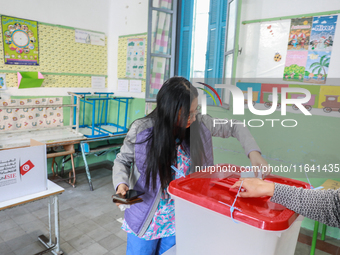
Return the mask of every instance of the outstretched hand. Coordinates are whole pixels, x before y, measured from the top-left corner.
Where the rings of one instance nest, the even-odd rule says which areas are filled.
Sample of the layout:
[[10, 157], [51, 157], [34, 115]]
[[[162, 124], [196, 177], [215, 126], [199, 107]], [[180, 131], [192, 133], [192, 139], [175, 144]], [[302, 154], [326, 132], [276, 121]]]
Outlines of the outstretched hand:
[[249, 158], [251, 162], [251, 165], [254, 166], [258, 167], [257, 171], [254, 168], [253, 170], [255, 174], [255, 178], [256, 177], [260, 176], [258, 174], [259, 171], [262, 171], [262, 179], [263, 179], [269, 175], [271, 171], [269, 168], [267, 161], [266, 161], [258, 151], [251, 151], [249, 154]]
[[250, 197], [251, 197], [273, 196], [275, 187], [274, 183], [266, 181], [256, 178], [241, 178], [230, 188], [234, 189], [238, 189], [243, 181], [242, 188], [246, 190], [244, 191], [240, 191], [239, 193], [239, 197], [245, 197], [243, 198]]

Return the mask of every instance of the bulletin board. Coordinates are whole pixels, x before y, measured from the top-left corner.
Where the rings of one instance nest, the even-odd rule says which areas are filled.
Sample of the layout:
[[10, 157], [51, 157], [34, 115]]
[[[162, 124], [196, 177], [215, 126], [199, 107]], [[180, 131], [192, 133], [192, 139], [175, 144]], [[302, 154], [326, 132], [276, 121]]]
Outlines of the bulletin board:
[[[147, 33], [143, 33], [141, 34], [135, 34], [120, 36], [118, 40], [118, 76], [117, 74], [118, 79], [135, 79], [133, 78], [127, 78], [126, 75], [127, 53], [127, 49], [128, 41], [130, 39], [138, 38], [145, 39], [145, 44], [146, 46], [147, 44]], [[146, 56], [144, 59], [144, 72], [142, 80], [142, 92], [145, 92], [146, 82], [146, 65], [147, 61]], [[145, 46], [145, 56], [147, 55], [147, 47]]]
[[[7, 87], [17, 87], [17, 72], [24, 71], [38, 71], [42, 73], [45, 79], [41, 87], [72, 87], [91, 88], [91, 76], [107, 76], [107, 37], [105, 37], [105, 46], [94, 45], [75, 42], [75, 28], [38, 22], [39, 46], [39, 66], [30, 66], [4, 65], [3, 38], [0, 39], [0, 73], [6, 73], [6, 83]], [[107, 78], [106, 79], [106, 88], [107, 86]]]

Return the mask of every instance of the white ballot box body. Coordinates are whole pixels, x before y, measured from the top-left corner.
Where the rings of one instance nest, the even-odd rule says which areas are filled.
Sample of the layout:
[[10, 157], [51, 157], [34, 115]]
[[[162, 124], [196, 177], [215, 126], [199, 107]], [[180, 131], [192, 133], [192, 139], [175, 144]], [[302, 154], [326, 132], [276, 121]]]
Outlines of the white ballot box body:
[[[196, 172], [184, 178], [180, 178], [172, 181], [169, 186], [168, 191], [175, 203], [176, 247], [176, 255], [203, 254], [210, 254], [219, 255], [229, 254], [276, 255], [293, 255], [295, 250], [301, 222], [303, 217], [281, 205], [271, 202], [270, 197], [252, 198], [245, 198], [237, 197], [238, 190], [231, 189], [232, 185], [241, 177], [240, 167], [226, 164], [222, 165], [216, 165], [216, 169], [225, 169], [225, 172]], [[269, 174], [268, 181], [309, 189], [310, 185], [300, 181]], [[228, 172], [229, 167], [233, 170]]]

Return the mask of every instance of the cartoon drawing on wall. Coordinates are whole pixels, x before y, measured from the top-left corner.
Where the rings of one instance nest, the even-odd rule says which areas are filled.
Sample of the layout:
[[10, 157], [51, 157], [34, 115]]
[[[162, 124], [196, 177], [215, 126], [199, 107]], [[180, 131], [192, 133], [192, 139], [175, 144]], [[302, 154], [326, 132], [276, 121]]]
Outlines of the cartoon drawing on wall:
[[[307, 103], [303, 103], [303, 104], [308, 111], [311, 111], [313, 107], [312, 107], [315, 103], [315, 101], [316, 95], [313, 95], [312, 93], [311, 98]], [[291, 98], [294, 99], [300, 99], [305, 98], [305, 95], [299, 94], [291, 94]], [[295, 110], [298, 110], [299, 109], [295, 104], [293, 106], [292, 104], [292, 108]]]
[[334, 16], [328, 16], [314, 17], [313, 20], [313, 24], [311, 32], [309, 47], [309, 50], [319, 51], [322, 50], [328, 51], [332, 50], [333, 43], [336, 26], [337, 21], [337, 17], [336, 15]]
[[321, 103], [322, 106], [324, 106], [323, 111], [327, 113], [329, 113], [333, 111], [339, 111], [340, 113], [340, 102], [338, 102], [338, 99], [339, 95], [325, 95], [326, 98], [324, 102]]
[[329, 113], [333, 111], [339, 111], [340, 107], [340, 86], [320, 86], [320, 93], [318, 105], [318, 108], [322, 108], [324, 112]]
[[298, 81], [302, 83], [305, 72], [305, 67], [308, 55], [308, 51], [288, 51], [287, 53], [285, 66], [283, 80], [292, 81]]
[[[272, 105], [273, 97], [272, 92], [263, 92], [263, 95], [264, 105], [266, 108], [270, 108]], [[278, 100], [277, 107], [278, 109], [281, 108], [281, 93], [277, 93]]]
[[[3, 40], [5, 43], [3, 44], [4, 52], [4, 58], [5, 64], [16, 65], [39, 65], [39, 60], [38, 39], [37, 41], [38, 33], [38, 22], [29, 20], [14, 18], [15, 17], [2, 16], [1, 18], [2, 22]], [[21, 55], [24, 53], [24, 56]]]
[[261, 89], [261, 83], [244, 83], [238, 82], [237, 81], [236, 86], [242, 90], [244, 97], [244, 104], [247, 105], [248, 103], [248, 87], [251, 87], [252, 89], [252, 103], [253, 107], [256, 103], [260, 103], [260, 97], [259, 97]]
[[277, 88], [277, 109], [280, 109], [281, 107], [281, 88], [284, 87], [288, 87], [288, 84], [261, 84], [261, 88], [260, 103], [263, 103], [266, 108], [271, 108], [273, 104], [273, 88]]
[[[252, 94], [252, 101], [253, 107], [256, 103], [256, 102], [258, 99], [259, 92], [257, 91], [253, 91]], [[244, 104], [248, 104], [248, 91], [242, 91], [244, 96]]]
[[319, 51], [321, 52], [313, 51], [308, 51], [308, 56], [306, 64], [305, 72], [303, 81], [309, 83], [325, 84], [327, 79], [327, 75], [330, 61], [331, 52], [329, 51]]
[[310, 18], [302, 18], [292, 19], [291, 22], [289, 37], [288, 44], [288, 50], [308, 50], [308, 44], [310, 39], [313, 17], [308, 17]]
[[274, 61], [276, 62], [280, 62], [282, 58], [282, 57], [280, 53], [276, 53], [274, 56]]
[[[318, 99], [319, 101], [320, 87], [322, 86], [312, 85], [296, 85], [290, 84], [289, 87], [292, 88], [300, 88], [308, 90], [311, 94], [311, 98], [308, 102], [304, 103], [303, 104], [308, 111], [310, 111], [314, 108], [318, 108]], [[295, 99], [305, 98], [305, 94], [299, 93], [288, 93], [288, 98]], [[300, 109], [295, 105], [292, 105], [292, 108], [297, 111]]]

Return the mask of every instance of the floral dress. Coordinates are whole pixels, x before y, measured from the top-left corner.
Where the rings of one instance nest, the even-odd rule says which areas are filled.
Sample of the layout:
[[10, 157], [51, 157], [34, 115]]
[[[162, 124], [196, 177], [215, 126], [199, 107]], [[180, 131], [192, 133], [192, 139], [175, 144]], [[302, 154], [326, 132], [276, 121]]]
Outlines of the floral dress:
[[[160, 201], [154, 216], [148, 228], [144, 234], [141, 238], [148, 240], [152, 240], [171, 236], [175, 236], [175, 221], [174, 200], [171, 198], [166, 189], [164, 189], [161, 195]], [[184, 173], [184, 175], [188, 175], [190, 170], [190, 159], [180, 145], [178, 145], [177, 150], [177, 168], [179, 172], [172, 171], [172, 179], [176, 179], [181, 177], [181, 173]], [[127, 223], [124, 218], [123, 224], [121, 228], [125, 231], [132, 234], [136, 235], [129, 227]]]

